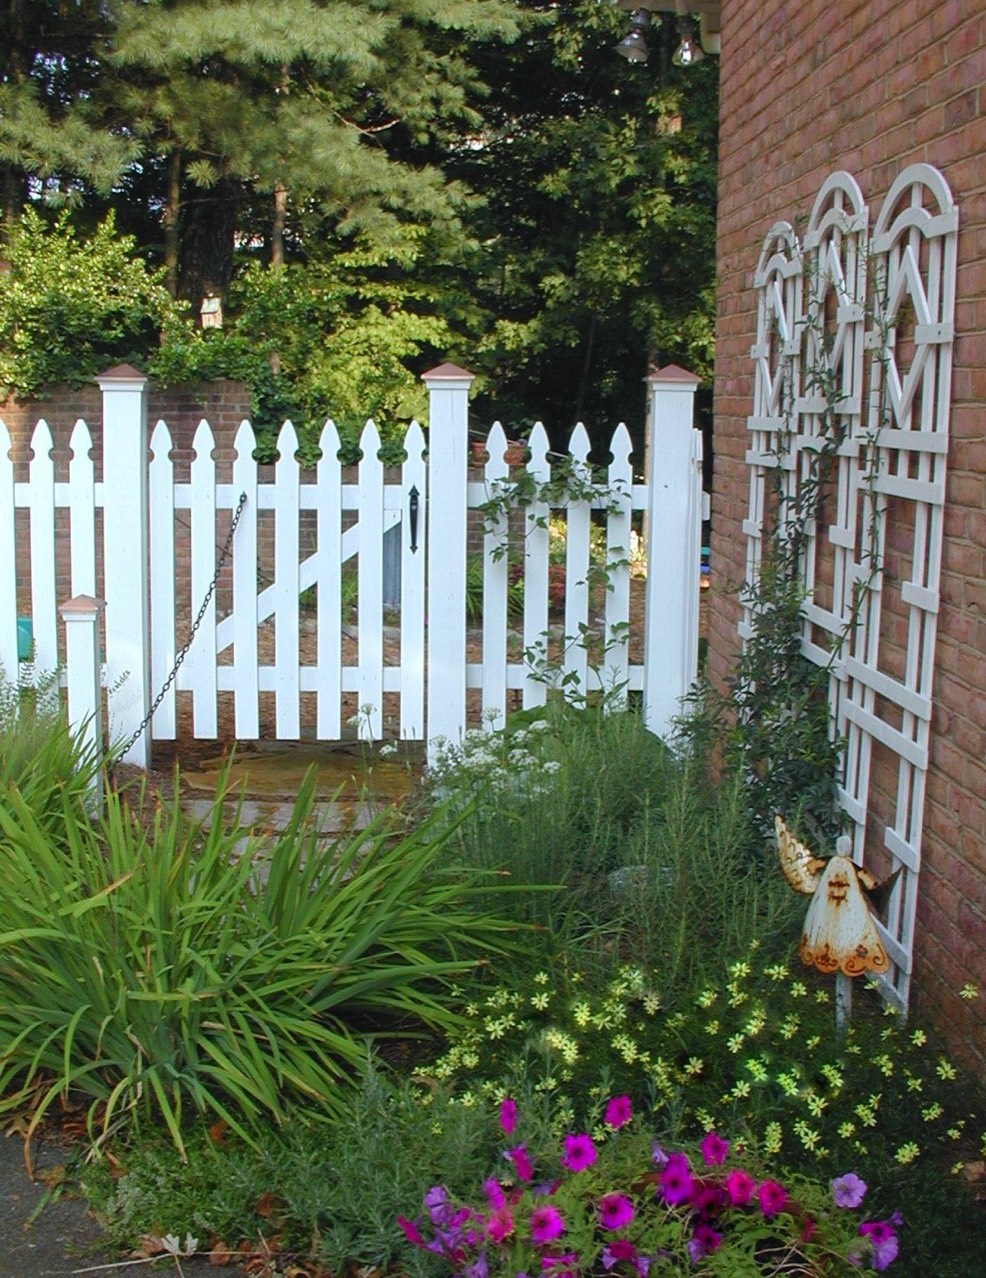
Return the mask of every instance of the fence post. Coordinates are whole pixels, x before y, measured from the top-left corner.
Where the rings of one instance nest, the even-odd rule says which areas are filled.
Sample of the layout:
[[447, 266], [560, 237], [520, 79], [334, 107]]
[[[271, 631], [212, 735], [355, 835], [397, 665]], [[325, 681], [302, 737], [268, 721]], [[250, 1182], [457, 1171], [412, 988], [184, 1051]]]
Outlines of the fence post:
[[[85, 747], [98, 757], [103, 755], [102, 707], [99, 652], [99, 617], [105, 606], [104, 601], [88, 595], [78, 595], [61, 605], [60, 613], [65, 626], [66, 646], [66, 674], [69, 726]], [[99, 803], [102, 798], [101, 770], [94, 780], [94, 798]]]
[[655, 735], [667, 735], [685, 694], [697, 676], [698, 622], [701, 555], [701, 438], [693, 428], [694, 396], [700, 377], [671, 364], [650, 375], [650, 471], [648, 489], [649, 529], [648, 533], [643, 696], [645, 724]]
[[[149, 711], [148, 563], [147, 438], [146, 376], [128, 365], [119, 365], [97, 377], [103, 400], [103, 525], [106, 662], [106, 684], [113, 690], [110, 708], [111, 730], [118, 739], [130, 738]], [[146, 768], [150, 760], [150, 730], [146, 725], [123, 757], [124, 761]]]
[[457, 744], [466, 726], [466, 606], [468, 434], [468, 392], [475, 375], [448, 362], [422, 375], [429, 394], [427, 566], [427, 677], [426, 732], [429, 756], [434, 755], [433, 741], [440, 736]]

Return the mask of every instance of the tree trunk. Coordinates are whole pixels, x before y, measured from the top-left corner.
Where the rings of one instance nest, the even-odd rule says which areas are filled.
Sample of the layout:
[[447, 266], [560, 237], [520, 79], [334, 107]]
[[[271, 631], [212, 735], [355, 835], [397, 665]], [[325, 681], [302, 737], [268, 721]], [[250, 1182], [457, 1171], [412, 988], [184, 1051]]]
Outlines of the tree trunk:
[[239, 199], [241, 192], [240, 184], [230, 177], [225, 177], [209, 190], [198, 189], [194, 197], [185, 199], [182, 210], [183, 239], [180, 267], [180, 294], [197, 309], [205, 296], [225, 297], [232, 273], [234, 243]]
[[168, 160], [166, 201], [163, 220], [164, 240], [164, 257], [166, 269], [166, 285], [172, 297], [178, 296], [179, 257], [179, 221], [181, 206], [181, 151], [176, 148], [170, 155]]
[[274, 195], [274, 207], [271, 240], [271, 266], [276, 270], [284, 266], [285, 254], [284, 236], [286, 221], [288, 194], [287, 189], [281, 182], [275, 186]]

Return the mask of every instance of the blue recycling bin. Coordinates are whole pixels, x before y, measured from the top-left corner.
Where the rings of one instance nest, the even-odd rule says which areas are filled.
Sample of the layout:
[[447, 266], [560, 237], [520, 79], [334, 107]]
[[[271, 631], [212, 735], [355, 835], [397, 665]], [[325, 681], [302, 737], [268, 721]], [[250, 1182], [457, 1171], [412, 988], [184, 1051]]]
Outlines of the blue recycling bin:
[[29, 661], [33, 654], [33, 624], [30, 617], [17, 617], [17, 644], [19, 661]]

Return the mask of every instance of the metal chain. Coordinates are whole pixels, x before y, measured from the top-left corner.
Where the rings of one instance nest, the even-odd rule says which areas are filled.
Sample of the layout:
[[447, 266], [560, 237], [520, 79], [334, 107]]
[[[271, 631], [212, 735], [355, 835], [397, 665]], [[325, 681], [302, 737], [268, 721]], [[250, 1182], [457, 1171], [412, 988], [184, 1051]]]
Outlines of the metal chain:
[[191, 647], [217, 586], [220, 575], [230, 552], [236, 528], [247, 499], [246, 492], [241, 492], [224, 545], [221, 549], [216, 565], [215, 572], [196, 617], [190, 629], [187, 640], [177, 654], [171, 670], [145, 717], [118, 752], [118, 757], [122, 758], [130, 749], [150, 722], [175, 679], [179, 669]]

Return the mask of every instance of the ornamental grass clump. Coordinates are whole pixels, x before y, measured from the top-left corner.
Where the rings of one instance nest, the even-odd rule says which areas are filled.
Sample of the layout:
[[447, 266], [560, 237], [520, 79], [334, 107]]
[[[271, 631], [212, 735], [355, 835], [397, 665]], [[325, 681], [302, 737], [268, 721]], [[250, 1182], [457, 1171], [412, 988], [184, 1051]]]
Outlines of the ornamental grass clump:
[[505, 1154], [508, 1172], [485, 1180], [481, 1199], [458, 1200], [440, 1183], [425, 1194], [426, 1217], [398, 1222], [411, 1244], [442, 1259], [452, 1272], [468, 1278], [492, 1278], [541, 1275], [559, 1278], [608, 1273], [627, 1278], [647, 1278], [658, 1273], [720, 1276], [800, 1274], [804, 1278], [857, 1274], [864, 1268], [884, 1271], [897, 1257], [899, 1215], [877, 1220], [861, 1211], [868, 1186], [852, 1171], [828, 1184], [803, 1176], [779, 1178], [749, 1159], [747, 1151], [709, 1130], [696, 1153], [663, 1147], [634, 1122], [629, 1096], [610, 1097], [604, 1115], [605, 1134], [569, 1132], [555, 1148], [534, 1159], [519, 1136], [520, 1116], [512, 1097], [501, 1101], [501, 1128], [510, 1145]]
[[180, 1151], [187, 1123], [219, 1118], [250, 1141], [263, 1122], [285, 1122], [290, 1102], [303, 1102], [315, 1116], [338, 1114], [365, 1061], [368, 1041], [449, 1031], [458, 1021], [447, 994], [447, 981], [468, 971], [506, 932], [501, 920], [474, 907], [478, 876], [447, 872], [440, 864], [450, 824], [436, 820], [404, 833], [384, 817], [350, 838], [325, 846], [312, 819], [316, 775], [305, 778], [287, 829], [263, 841], [223, 816], [228, 775], [220, 776], [214, 809], [204, 823], [188, 821], [177, 796], [147, 815], [111, 791], [102, 820], [94, 821], [66, 794], [57, 840], [13, 786], [0, 810], [0, 1112], [31, 1105], [33, 1129], [58, 1099], [81, 1101], [96, 1143], [118, 1128], [146, 1118], [161, 1120]]

